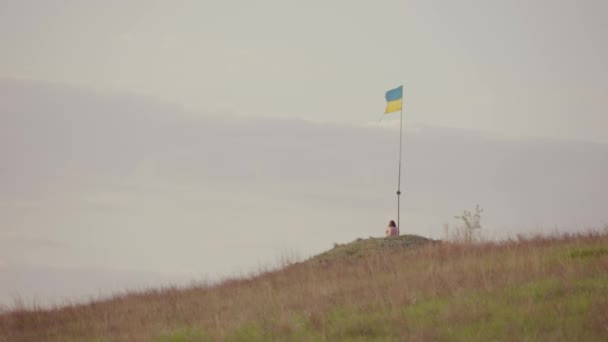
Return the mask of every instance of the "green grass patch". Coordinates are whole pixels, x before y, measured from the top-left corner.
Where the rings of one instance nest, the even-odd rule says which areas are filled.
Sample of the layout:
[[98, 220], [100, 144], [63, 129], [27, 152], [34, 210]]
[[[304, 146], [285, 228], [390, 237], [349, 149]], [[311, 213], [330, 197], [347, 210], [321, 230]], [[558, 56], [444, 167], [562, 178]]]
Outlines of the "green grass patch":
[[393, 341], [402, 340], [395, 337], [395, 332], [391, 323], [391, 315], [381, 310], [366, 311], [353, 307], [342, 307], [333, 309], [323, 313], [309, 314], [293, 314], [286, 327], [284, 322], [275, 322], [264, 326], [265, 330], [260, 330], [258, 325], [248, 324], [228, 334], [226, 341]]
[[608, 254], [608, 250], [606, 247], [602, 246], [597, 246], [599, 247], [592, 247], [578, 248], [571, 251], [570, 250], [569, 256], [574, 259], [581, 259], [593, 257], [597, 257], [602, 256]]
[[262, 327], [258, 323], [254, 322], [250, 322], [241, 326], [235, 330], [229, 333], [226, 338], [227, 341], [242, 342], [247, 342], [266, 341], [271, 340]]
[[185, 328], [178, 330], [164, 333], [157, 337], [154, 341], [159, 342], [184, 342], [213, 341], [214, 339], [208, 334], [204, 330], [195, 328]]
[[595, 301], [608, 302], [608, 274], [578, 280], [571, 284], [563, 284], [556, 278], [544, 279], [490, 293], [472, 293], [446, 298], [431, 298], [405, 308], [404, 314], [412, 335], [420, 335], [425, 332], [432, 332], [437, 339], [448, 341], [493, 341], [510, 340], [516, 335], [520, 341], [547, 340], [571, 340], [576, 339], [590, 341], [601, 340], [606, 332], [590, 330], [587, 323], [591, 320]]
[[325, 327], [326, 333], [326, 337], [330, 340], [355, 341], [363, 341], [386, 340], [390, 337], [390, 330], [386, 323], [386, 320], [380, 312], [376, 311], [367, 312], [354, 308], [340, 308], [332, 311], [327, 314]]

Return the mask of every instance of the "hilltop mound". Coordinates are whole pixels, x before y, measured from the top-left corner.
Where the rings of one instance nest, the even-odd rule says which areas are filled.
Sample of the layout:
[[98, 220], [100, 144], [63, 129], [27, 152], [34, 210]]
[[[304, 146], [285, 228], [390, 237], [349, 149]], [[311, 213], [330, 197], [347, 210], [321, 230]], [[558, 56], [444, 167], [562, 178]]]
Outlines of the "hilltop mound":
[[371, 237], [367, 239], [359, 238], [350, 243], [344, 244], [335, 244], [333, 249], [327, 251], [313, 257], [310, 261], [321, 261], [321, 262], [349, 257], [361, 257], [376, 252], [388, 252], [403, 249], [410, 249], [432, 243], [439, 243], [440, 241], [430, 239], [416, 235], [401, 235], [396, 237], [377, 238]]

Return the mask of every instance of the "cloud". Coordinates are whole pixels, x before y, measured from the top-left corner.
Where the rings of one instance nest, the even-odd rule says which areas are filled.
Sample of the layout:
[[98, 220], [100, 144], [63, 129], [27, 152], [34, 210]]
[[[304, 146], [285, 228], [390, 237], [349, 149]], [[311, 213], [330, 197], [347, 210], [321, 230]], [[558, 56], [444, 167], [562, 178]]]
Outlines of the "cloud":
[[[10, 154], [21, 151], [3, 171], [15, 177], [7, 186], [22, 194], [27, 190], [38, 196], [43, 191], [58, 192], [60, 188], [96, 189], [91, 198], [126, 196], [164, 186], [169, 189], [184, 186], [207, 186], [211, 188], [244, 188], [254, 195], [281, 198], [300, 195], [299, 199], [346, 201], [383, 196], [377, 189], [393, 187], [398, 135], [383, 128], [393, 126], [394, 120], [383, 126], [362, 127], [312, 123], [294, 120], [225, 118], [187, 114], [177, 107], [161, 106], [146, 99], [83, 93], [72, 97], [66, 89], [58, 90], [52, 87], [37, 94], [27, 89], [23, 102], [15, 104], [9, 113], [20, 113], [4, 118], [5, 136], [12, 136]], [[535, 195], [556, 201], [550, 194], [561, 190], [580, 195], [592, 190], [591, 182], [600, 182], [605, 166], [606, 144], [534, 139], [496, 139], [479, 132], [421, 125], [407, 126], [404, 138], [404, 181], [411, 194], [450, 192], [450, 197], [461, 196], [464, 207], [467, 197], [499, 197], [502, 191], [533, 191]], [[27, 96], [36, 96], [34, 106]]]

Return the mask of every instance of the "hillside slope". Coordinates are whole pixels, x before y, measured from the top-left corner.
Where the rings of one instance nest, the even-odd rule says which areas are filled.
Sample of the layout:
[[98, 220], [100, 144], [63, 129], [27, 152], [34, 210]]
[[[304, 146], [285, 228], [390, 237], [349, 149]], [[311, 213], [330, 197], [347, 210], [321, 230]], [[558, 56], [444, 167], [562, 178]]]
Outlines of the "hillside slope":
[[[197, 341], [201, 340], [256, 341], [279, 340], [426, 340], [472, 341], [503, 340], [563, 340], [604, 341], [608, 333], [608, 234], [588, 234], [538, 238], [471, 245], [432, 242], [423, 238], [408, 236], [395, 239], [377, 239], [361, 240], [335, 248], [310, 260], [247, 278], [227, 280], [215, 286], [196, 286], [185, 290], [167, 289], [125, 295], [111, 300], [51, 310], [17, 310], [0, 316], [0, 341], [55, 341], [78, 340], [113, 341]], [[400, 248], [408, 244], [417, 248]]]

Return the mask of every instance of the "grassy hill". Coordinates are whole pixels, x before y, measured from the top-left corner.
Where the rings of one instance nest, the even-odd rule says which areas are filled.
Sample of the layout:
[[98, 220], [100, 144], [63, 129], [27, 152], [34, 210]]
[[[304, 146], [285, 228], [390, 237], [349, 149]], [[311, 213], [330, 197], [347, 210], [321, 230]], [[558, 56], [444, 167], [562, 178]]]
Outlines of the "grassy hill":
[[227, 280], [215, 286], [197, 286], [187, 289], [165, 289], [125, 295], [110, 300], [48, 310], [16, 310], [0, 316], [0, 341], [213, 341], [217, 340], [240, 341], [294, 340], [313, 341], [359, 340], [404, 341], [498, 341], [555, 340], [605, 341], [608, 334], [608, 234], [567, 235], [475, 244], [442, 243], [415, 236], [405, 236], [389, 239], [361, 239], [335, 248], [303, 262], [287, 265], [282, 269], [247, 278]]

